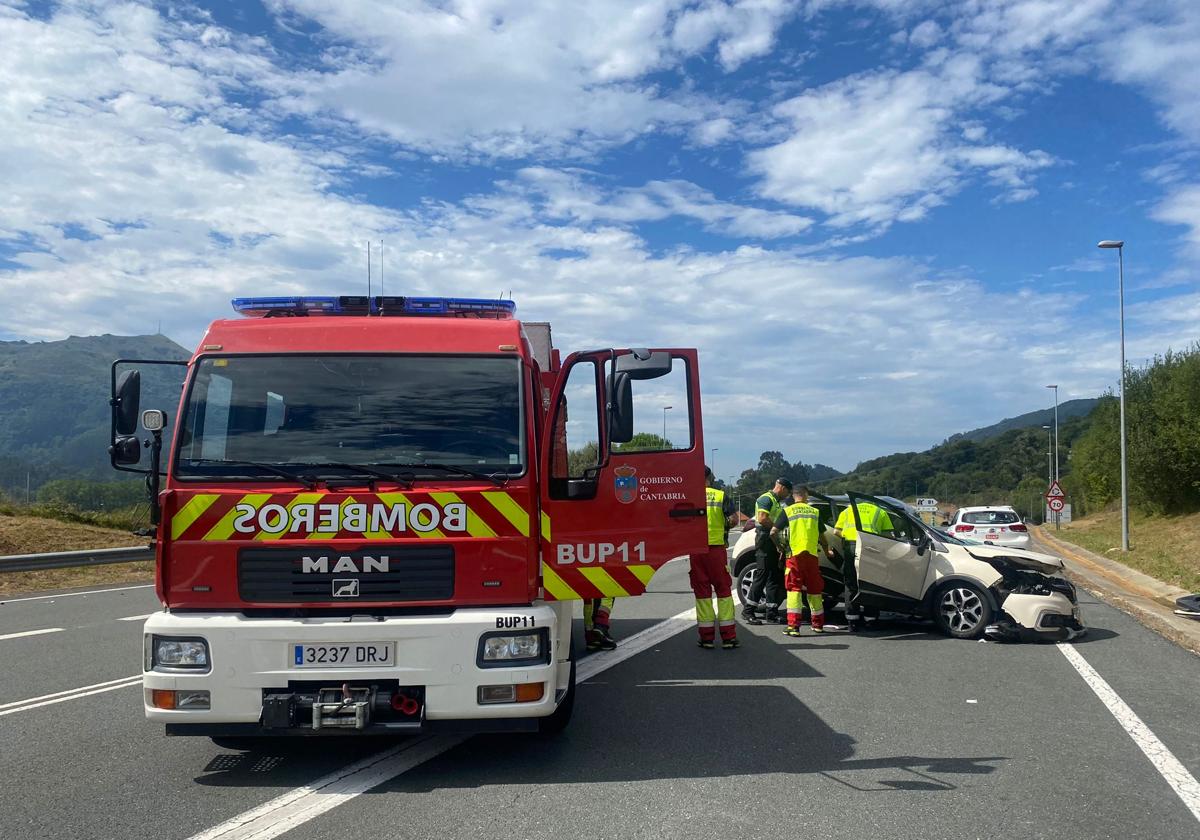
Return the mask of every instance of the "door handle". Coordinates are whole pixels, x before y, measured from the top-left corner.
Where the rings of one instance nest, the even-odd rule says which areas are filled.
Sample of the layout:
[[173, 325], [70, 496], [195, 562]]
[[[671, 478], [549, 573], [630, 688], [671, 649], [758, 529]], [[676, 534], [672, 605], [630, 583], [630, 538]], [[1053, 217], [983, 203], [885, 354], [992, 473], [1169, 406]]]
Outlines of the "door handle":
[[669, 511], [669, 516], [673, 518], [696, 517], [701, 517], [706, 516], [707, 511], [703, 508], [677, 508]]

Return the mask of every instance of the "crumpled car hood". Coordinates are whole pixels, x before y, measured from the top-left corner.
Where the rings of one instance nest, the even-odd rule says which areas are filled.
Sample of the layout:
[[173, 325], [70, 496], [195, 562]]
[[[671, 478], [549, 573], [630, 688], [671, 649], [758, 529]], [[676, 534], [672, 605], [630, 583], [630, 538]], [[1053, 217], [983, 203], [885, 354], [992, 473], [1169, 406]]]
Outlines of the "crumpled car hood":
[[981, 559], [986, 558], [996, 559], [1009, 562], [1013, 566], [1033, 570], [1047, 574], [1061, 573], [1064, 568], [1064, 563], [1060, 558], [1050, 555], [1026, 550], [1000, 546], [978, 545], [967, 546], [967, 551], [974, 556]]

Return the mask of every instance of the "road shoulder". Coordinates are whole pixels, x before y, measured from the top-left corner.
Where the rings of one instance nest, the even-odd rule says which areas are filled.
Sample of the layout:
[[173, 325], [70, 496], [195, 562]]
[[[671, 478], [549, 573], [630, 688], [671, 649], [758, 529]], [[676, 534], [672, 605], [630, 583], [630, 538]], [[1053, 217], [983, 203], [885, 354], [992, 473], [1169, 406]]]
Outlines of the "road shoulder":
[[1195, 654], [1200, 656], [1200, 622], [1174, 615], [1174, 600], [1188, 592], [1157, 580], [1117, 562], [1055, 537], [1040, 526], [1030, 530], [1039, 547], [1064, 559], [1069, 577], [1102, 600], [1130, 615], [1141, 624]]

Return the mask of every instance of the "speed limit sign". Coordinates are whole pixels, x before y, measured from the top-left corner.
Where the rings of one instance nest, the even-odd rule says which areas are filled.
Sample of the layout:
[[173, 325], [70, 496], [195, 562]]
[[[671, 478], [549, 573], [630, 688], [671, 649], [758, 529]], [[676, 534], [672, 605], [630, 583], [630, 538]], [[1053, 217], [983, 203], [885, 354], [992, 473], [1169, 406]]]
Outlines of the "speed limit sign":
[[1048, 500], [1048, 506], [1050, 510], [1056, 513], [1061, 512], [1064, 508], [1065, 504], [1063, 499], [1060, 497], [1055, 497]]

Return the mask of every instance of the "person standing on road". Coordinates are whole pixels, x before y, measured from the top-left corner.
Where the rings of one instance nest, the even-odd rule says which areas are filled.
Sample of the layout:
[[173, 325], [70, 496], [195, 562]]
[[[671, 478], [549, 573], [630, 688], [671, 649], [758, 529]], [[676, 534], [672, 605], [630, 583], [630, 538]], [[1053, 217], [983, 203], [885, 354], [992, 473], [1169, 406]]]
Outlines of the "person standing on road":
[[787, 603], [787, 625], [783, 632], [790, 636], [799, 636], [802, 607], [802, 592], [807, 591], [812, 630], [817, 633], [824, 632], [823, 590], [824, 585], [819, 566], [819, 551], [828, 549], [827, 540], [823, 532], [818, 509], [808, 504], [809, 490], [803, 485], [796, 488], [793, 494], [793, 504], [787, 506], [779, 515], [771, 531], [772, 537], [785, 534], [787, 549], [785, 583]]
[[[755, 511], [756, 527], [755, 542], [757, 575], [743, 607], [743, 619], [747, 624], [779, 623], [778, 605], [783, 601], [783, 567], [778, 547], [771, 535], [771, 529], [783, 508], [781, 503], [792, 491], [792, 482], [781, 477], [776, 480], [773, 488], [758, 498]], [[764, 619], [759, 619], [756, 613], [756, 605], [764, 605]]]
[[878, 534], [892, 530], [893, 525], [887, 513], [873, 503], [862, 501], [847, 505], [841, 512], [835, 524], [835, 535], [842, 539], [845, 613], [847, 628], [852, 631], [863, 628], [863, 618], [858, 601], [859, 594], [856, 567], [858, 529], [856, 525], [852, 508], [857, 506], [864, 532]]
[[609, 632], [611, 611], [615, 602], [615, 598], [588, 599], [584, 601], [584, 623], [586, 647], [588, 651], [611, 650], [617, 648], [617, 643], [611, 636]]
[[[708, 552], [690, 556], [689, 578], [696, 601], [696, 614], [699, 637], [698, 643], [701, 648], [712, 649], [715, 645], [714, 619], [719, 627], [723, 649], [733, 649], [738, 647], [731, 578], [727, 566], [727, 538], [729, 526], [734, 517], [733, 502], [724, 491], [713, 487], [714, 478], [710, 469], [706, 467], [706, 506], [708, 537]], [[716, 610], [712, 607], [714, 593], [716, 597]]]

